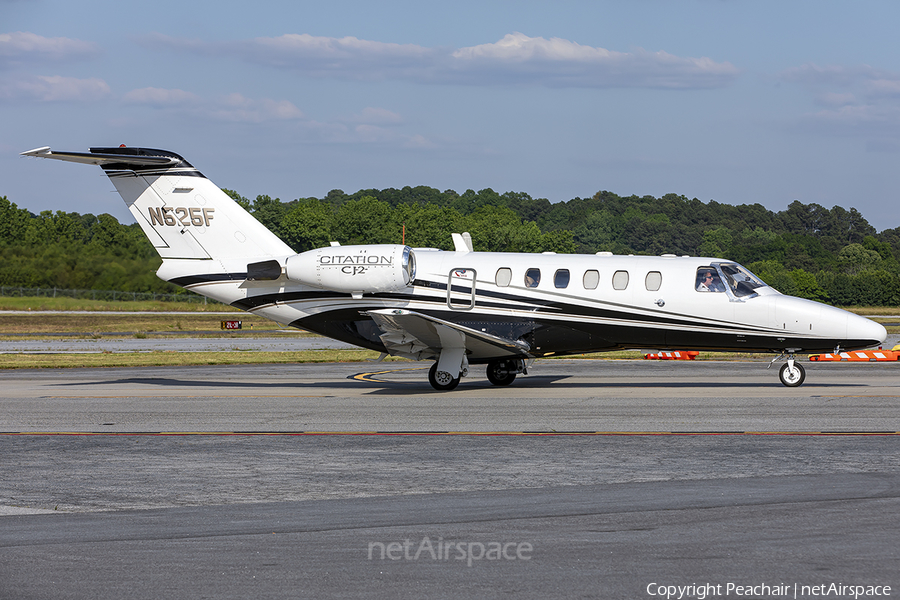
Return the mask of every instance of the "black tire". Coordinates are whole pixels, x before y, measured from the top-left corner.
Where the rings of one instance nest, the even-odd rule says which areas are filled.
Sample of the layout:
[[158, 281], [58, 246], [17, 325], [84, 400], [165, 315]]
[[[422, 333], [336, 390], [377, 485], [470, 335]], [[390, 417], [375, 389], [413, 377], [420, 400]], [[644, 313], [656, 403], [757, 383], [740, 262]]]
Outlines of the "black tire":
[[442, 376], [439, 378], [437, 368], [438, 363], [436, 361], [430, 369], [428, 376], [429, 382], [434, 389], [438, 391], [450, 391], [454, 389], [459, 385], [460, 380], [459, 376], [446, 382], [446, 377]]
[[506, 361], [493, 361], [487, 364], [486, 375], [492, 385], [503, 386], [511, 384], [516, 378], [517, 373], [506, 371]]
[[789, 364], [784, 364], [779, 371], [779, 378], [784, 385], [788, 387], [798, 387], [805, 381], [805, 370], [801, 364], [797, 362], [794, 362], [792, 371]]

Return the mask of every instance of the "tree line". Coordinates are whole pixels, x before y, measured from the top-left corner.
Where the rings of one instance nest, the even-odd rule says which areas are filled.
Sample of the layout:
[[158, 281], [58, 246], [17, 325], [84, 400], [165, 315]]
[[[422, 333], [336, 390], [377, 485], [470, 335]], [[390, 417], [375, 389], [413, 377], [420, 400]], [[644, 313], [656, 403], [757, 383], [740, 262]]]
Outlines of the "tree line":
[[[720, 257], [739, 261], [781, 292], [839, 305], [900, 306], [900, 227], [879, 232], [856, 210], [792, 202], [784, 211], [774, 212], [758, 204], [734, 206], [676, 195], [623, 197], [607, 191], [554, 204], [519, 192], [498, 193], [490, 189], [460, 193], [423, 186], [361, 190], [351, 195], [335, 189], [322, 198], [300, 198], [286, 203], [262, 194], [252, 201], [231, 190], [224, 191], [297, 252], [324, 246], [335, 240], [343, 244], [405, 243], [411, 246], [452, 250], [451, 232], [470, 231], [476, 251], [584, 253], [607, 251], [622, 254], [677, 254]], [[0, 284], [33, 287], [60, 287], [172, 293], [176, 288], [154, 277], [161, 260], [136, 225], [121, 225], [113, 216], [44, 211], [35, 215], [0, 196]]]

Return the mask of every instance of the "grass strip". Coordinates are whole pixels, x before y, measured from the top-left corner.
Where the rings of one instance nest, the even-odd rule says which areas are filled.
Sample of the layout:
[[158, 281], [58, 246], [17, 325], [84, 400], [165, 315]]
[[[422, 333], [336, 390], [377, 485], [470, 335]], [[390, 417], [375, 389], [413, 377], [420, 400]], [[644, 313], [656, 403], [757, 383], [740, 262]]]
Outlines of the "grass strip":
[[63, 297], [32, 297], [2, 296], [0, 300], [0, 310], [47, 311], [103, 311], [178, 312], [233, 312], [239, 315], [242, 311], [229, 305], [213, 302], [205, 304], [201, 302], [129, 301], [104, 301]]
[[[26, 334], [38, 337], [42, 334], [71, 334], [89, 337], [95, 334], [113, 332], [128, 332], [135, 334], [154, 332], [177, 334], [182, 332], [213, 331], [218, 330], [226, 334], [238, 336], [247, 333], [265, 331], [271, 332], [287, 327], [263, 317], [247, 313], [236, 313], [232, 316], [220, 315], [208, 315], [201, 313], [185, 315], [146, 312], [138, 314], [76, 314], [72, 313], [52, 314], [44, 314], [38, 312], [26, 314], [0, 314], [0, 336], [14, 334], [21, 336]], [[242, 328], [239, 333], [221, 330], [222, 320], [238, 320], [242, 322]]]

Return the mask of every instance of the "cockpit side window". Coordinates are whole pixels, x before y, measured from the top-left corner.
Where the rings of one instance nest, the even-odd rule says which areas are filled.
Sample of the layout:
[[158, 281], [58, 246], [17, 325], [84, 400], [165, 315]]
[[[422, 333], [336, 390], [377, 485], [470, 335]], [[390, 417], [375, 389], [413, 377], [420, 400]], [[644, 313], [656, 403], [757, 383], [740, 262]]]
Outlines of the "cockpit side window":
[[724, 292], [725, 288], [721, 281], [717, 270], [711, 266], [702, 266], [697, 271], [695, 285], [695, 289], [700, 292]]

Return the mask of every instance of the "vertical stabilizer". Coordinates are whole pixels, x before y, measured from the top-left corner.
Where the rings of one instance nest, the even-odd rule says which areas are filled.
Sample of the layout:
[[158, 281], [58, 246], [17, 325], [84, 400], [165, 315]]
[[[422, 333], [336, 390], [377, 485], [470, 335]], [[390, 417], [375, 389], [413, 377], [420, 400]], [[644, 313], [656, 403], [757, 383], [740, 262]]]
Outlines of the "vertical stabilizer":
[[294, 253], [288, 246], [178, 154], [162, 150], [126, 147], [110, 148], [91, 148], [90, 153], [55, 152], [46, 147], [21, 153], [25, 155], [99, 165], [110, 178], [135, 219], [163, 259], [214, 259], [221, 260], [286, 256]]

